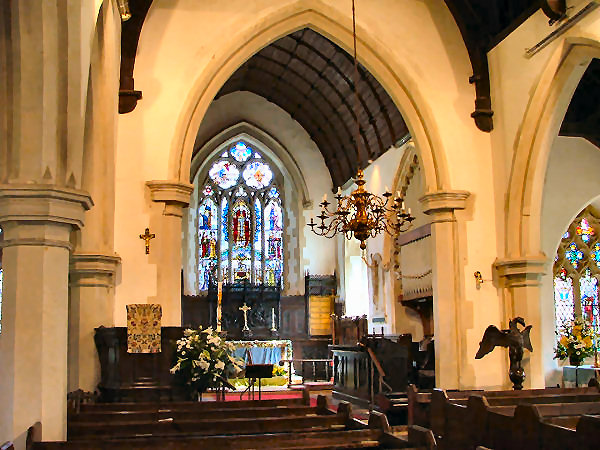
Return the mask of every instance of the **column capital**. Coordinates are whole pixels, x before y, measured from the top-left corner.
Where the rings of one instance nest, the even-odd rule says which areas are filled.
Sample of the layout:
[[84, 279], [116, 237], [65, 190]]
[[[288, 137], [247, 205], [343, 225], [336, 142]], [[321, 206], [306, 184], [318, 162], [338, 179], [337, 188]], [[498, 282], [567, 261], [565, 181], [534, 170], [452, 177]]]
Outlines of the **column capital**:
[[114, 287], [115, 283], [115, 276], [118, 265], [121, 263], [121, 258], [115, 254], [110, 255], [97, 253], [73, 253], [70, 258], [69, 270], [71, 286], [91, 286]]
[[437, 191], [426, 194], [419, 199], [423, 207], [423, 212], [428, 215], [432, 216], [434, 222], [441, 222], [454, 221], [454, 211], [458, 209], [465, 209], [467, 200], [471, 193], [467, 191], [452, 191]]
[[93, 202], [89, 194], [84, 191], [60, 186], [33, 184], [0, 184], [0, 223], [11, 221], [23, 223], [30, 222], [53, 222], [59, 224], [66, 224], [82, 229], [84, 222], [84, 213], [93, 206]]
[[151, 200], [155, 202], [163, 202], [165, 206], [163, 213], [165, 215], [170, 215], [182, 217], [182, 209], [189, 205], [190, 198], [194, 188], [193, 184], [170, 180], [152, 180], [146, 182], [151, 194]]
[[504, 286], [509, 288], [518, 287], [524, 287], [539, 286], [540, 282], [541, 276], [545, 274], [545, 268], [547, 261], [547, 257], [543, 254], [531, 255], [514, 258], [498, 258], [494, 263], [494, 268], [498, 275], [498, 278], [503, 281]]

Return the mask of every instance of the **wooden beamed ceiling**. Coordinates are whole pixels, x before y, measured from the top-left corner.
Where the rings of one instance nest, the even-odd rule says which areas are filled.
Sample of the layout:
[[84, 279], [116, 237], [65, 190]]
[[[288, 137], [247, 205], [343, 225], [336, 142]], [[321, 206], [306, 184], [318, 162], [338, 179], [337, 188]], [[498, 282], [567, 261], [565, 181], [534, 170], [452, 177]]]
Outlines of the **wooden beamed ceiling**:
[[[356, 133], [353, 86], [353, 57], [321, 34], [307, 28], [286, 36], [259, 51], [236, 71], [217, 94], [216, 98], [237, 91], [247, 91], [257, 94], [282, 108], [306, 130], [322, 153], [335, 186], [340, 186], [357, 173], [358, 163], [355, 139]], [[381, 155], [395, 143], [408, 134], [408, 129], [397, 107], [381, 85], [363, 66], [359, 65], [359, 78], [358, 87], [359, 99], [357, 111], [360, 128], [360, 164], [363, 168]]]

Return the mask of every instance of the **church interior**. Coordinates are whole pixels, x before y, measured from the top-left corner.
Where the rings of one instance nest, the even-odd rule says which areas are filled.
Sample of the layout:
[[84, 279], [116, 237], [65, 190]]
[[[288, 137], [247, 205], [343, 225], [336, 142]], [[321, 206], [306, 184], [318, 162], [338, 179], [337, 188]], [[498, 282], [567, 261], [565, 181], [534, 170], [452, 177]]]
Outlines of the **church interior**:
[[0, 3], [0, 435], [1, 449], [196, 448], [592, 448], [600, 437], [600, 300], [600, 1], [594, 0], [233, 0], [7, 0]]

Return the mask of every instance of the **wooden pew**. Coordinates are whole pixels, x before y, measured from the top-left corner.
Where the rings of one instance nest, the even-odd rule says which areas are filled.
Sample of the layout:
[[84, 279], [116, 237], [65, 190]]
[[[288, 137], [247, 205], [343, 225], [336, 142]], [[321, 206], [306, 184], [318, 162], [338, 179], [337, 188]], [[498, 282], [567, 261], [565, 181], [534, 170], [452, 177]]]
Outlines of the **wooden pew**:
[[[392, 435], [385, 415], [375, 412], [370, 416], [369, 427], [351, 418], [351, 405], [342, 401], [338, 406], [337, 414], [331, 413], [313, 417], [321, 421], [317, 431], [295, 430], [291, 432], [274, 425], [273, 419], [264, 425], [268, 428], [259, 434], [249, 434], [243, 431], [236, 420], [214, 420], [211, 425], [223, 423], [229, 427], [226, 434], [197, 436], [195, 432], [190, 430], [186, 433], [162, 436], [113, 437], [105, 435], [92, 439], [78, 439], [63, 442], [33, 442], [27, 450], [70, 449], [135, 449], [221, 449], [239, 449], [262, 448], [294, 449], [305, 448], [317, 449], [384, 448], [400, 448], [424, 450], [435, 450], [435, 440], [429, 430], [419, 429], [409, 430], [409, 437], [419, 444], [412, 446], [406, 441]], [[324, 430], [324, 419], [337, 418], [339, 423], [343, 423], [343, 428], [333, 427]], [[322, 411], [327, 410], [326, 397], [318, 397], [318, 408]], [[285, 408], [273, 408], [274, 411]], [[282, 416], [284, 420], [290, 416]]]
[[[516, 448], [539, 448], [536, 443], [544, 438], [549, 442], [564, 442], [568, 439], [575, 439], [573, 432], [583, 414], [600, 414], [600, 403], [597, 399], [597, 394], [591, 390], [587, 396], [581, 392], [576, 394], [568, 393], [562, 395], [555, 393], [529, 392], [519, 395], [509, 391], [505, 394], [494, 393], [491, 397], [487, 396], [488, 392], [478, 392], [470, 397], [466, 402], [462, 399], [450, 399], [447, 392], [437, 390], [432, 393], [432, 424], [434, 435], [439, 438], [440, 448], [453, 449], [474, 448], [477, 444], [498, 450]], [[500, 404], [493, 405], [500, 398]], [[541, 435], [541, 428], [545, 434]], [[433, 417], [434, 412], [438, 417]]]
[[129, 403], [93, 403], [81, 404], [78, 411], [69, 411], [72, 413], [82, 412], [119, 411], [157, 411], [161, 409], [184, 410], [197, 411], [204, 410], [249, 407], [256, 406], [256, 402], [261, 402], [260, 404], [266, 407], [282, 407], [296, 405], [310, 405], [309, 391], [304, 390], [301, 397], [285, 399], [259, 400], [242, 400], [230, 401], [208, 402], [151, 402]]
[[[444, 432], [447, 404], [466, 406], [470, 395], [484, 395], [490, 406], [501, 406], [523, 404], [542, 404], [600, 401], [600, 393], [597, 387], [586, 387], [584, 388], [553, 388], [516, 391], [511, 390], [501, 391], [443, 391], [437, 388], [430, 394], [430, 426], [435, 436], [441, 436]], [[428, 395], [424, 394], [419, 397], [419, 402], [426, 403]], [[461, 408], [451, 408], [460, 414]], [[409, 396], [409, 412], [411, 408]]]
[[480, 444], [498, 450], [518, 448], [535, 449], [555, 449], [576, 448], [580, 449], [597, 448], [597, 444], [600, 440], [600, 418], [595, 416], [581, 415], [587, 413], [600, 414], [600, 403], [596, 402], [582, 403], [559, 403], [551, 405], [517, 405], [513, 410], [515, 414], [507, 414], [506, 407], [494, 407], [489, 405], [485, 397], [473, 397], [469, 400], [471, 440], [470, 445]]

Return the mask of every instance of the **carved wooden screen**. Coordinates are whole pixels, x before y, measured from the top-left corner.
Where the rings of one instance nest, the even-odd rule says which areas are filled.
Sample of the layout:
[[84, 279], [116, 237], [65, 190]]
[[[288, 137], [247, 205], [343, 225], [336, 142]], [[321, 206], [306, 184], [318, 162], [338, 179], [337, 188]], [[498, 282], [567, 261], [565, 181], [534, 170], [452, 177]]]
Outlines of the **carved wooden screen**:
[[570, 322], [576, 317], [581, 317], [591, 322], [598, 333], [600, 329], [599, 322], [598, 285], [598, 279], [600, 275], [600, 240], [598, 236], [600, 232], [600, 218], [591, 206], [584, 209], [571, 224], [562, 237], [556, 255], [553, 269], [554, 279], [554, 290], [555, 322], [557, 331], [563, 324]]

